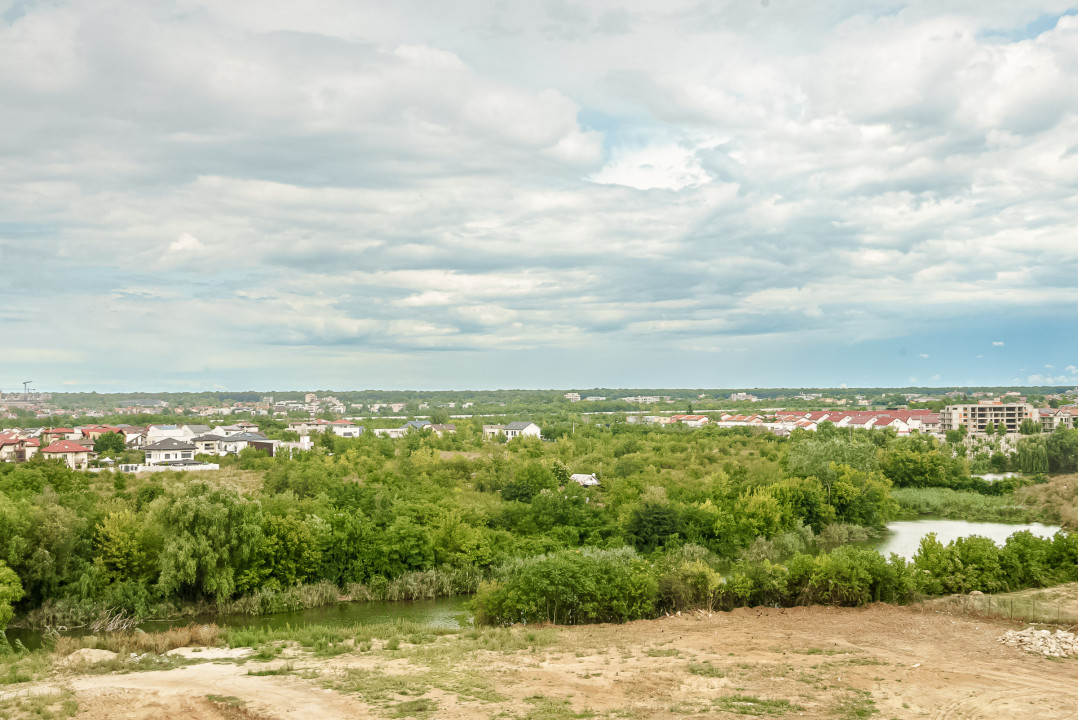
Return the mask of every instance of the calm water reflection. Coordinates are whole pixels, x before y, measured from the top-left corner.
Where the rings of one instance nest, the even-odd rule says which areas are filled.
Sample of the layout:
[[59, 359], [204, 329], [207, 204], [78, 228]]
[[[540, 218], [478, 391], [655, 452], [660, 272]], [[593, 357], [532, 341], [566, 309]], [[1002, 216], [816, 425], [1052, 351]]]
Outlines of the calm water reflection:
[[[191, 623], [215, 623], [223, 627], [271, 628], [296, 627], [313, 624], [373, 624], [405, 620], [434, 628], [457, 629], [470, 624], [470, 614], [465, 610], [466, 596], [433, 600], [390, 602], [345, 603], [300, 611], [260, 616], [240, 615], [215, 615], [178, 618], [174, 620], [152, 621], [141, 624], [139, 628], [148, 632], [165, 630], [173, 626], [185, 626]], [[7, 636], [11, 643], [18, 639], [30, 650], [41, 646], [41, 632], [19, 629], [8, 629]], [[90, 630], [77, 628], [61, 634], [76, 636], [88, 635]]]
[[1037, 523], [1021, 524], [965, 521], [944, 519], [919, 519], [910, 521], [899, 521], [888, 523], [888, 535], [877, 544], [877, 549], [886, 556], [895, 553], [910, 560], [918, 550], [921, 539], [930, 532], [935, 532], [939, 541], [945, 544], [956, 539], [975, 535], [989, 538], [1001, 546], [1010, 535], [1018, 531], [1027, 530], [1038, 536], [1051, 537], [1061, 529], [1057, 526], [1048, 526]]

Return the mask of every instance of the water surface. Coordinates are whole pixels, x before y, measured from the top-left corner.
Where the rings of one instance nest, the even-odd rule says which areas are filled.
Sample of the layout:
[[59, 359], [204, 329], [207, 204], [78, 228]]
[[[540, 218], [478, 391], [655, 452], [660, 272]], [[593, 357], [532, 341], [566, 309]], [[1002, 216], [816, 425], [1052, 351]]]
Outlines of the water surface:
[[907, 559], [912, 559], [919, 547], [921, 539], [930, 532], [935, 532], [939, 541], [945, 545], [956, 539], [975, 535], [989, 538], [999, 545], [1003, 544], [1010, 535], [1018, 531], [1027, 530], [1040, 537], [1051, 537], [1061, 529], [1057, 526], [1050, 526], [1039, 523], [1018, 523], [976, 522], [948, 519], [923, 518], [917, 520], [897, 521], [887, 524], [887, 536], [873, 543], [882, 555], [888, 556], [895, 553]]
[[[470, 624], [470, 616], [464, 606], [469, 598], [463, 596], [430, 600], [387, 602], [348, 602], [304, 610], [257, 616], [238, 614], [228, 614], [189, 616], [166, 620], [148, 621], [139, 625], [139, 629], [148, 632], [161, 631], [177, 626], [214, 623], [222, 627], [269, 628], [299, 627], [315, 624], [345, 625], [362, 624], [376, 624], [403, 620], [438, 629], [458, 629]], [[41, 631], [9, 628], [6, 634], [10, 643], [19, 640], [29, 649], [41, 647]], [[60, 634], [78, 637], [91, 634], [89, 628], [72, 628]]]

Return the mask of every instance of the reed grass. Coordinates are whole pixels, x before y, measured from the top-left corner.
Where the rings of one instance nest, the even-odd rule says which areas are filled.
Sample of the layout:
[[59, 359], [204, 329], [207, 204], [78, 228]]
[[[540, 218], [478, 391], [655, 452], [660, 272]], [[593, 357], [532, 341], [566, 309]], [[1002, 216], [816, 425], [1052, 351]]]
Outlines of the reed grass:
[[1052, 516], [1040, 509], [1028, 506], [1013, 495], [992, 496], [943, 488], [897, 488], [890, 493], [908, 515], [930, 516], [977, 521], [1021, 522], [1052, 521]]

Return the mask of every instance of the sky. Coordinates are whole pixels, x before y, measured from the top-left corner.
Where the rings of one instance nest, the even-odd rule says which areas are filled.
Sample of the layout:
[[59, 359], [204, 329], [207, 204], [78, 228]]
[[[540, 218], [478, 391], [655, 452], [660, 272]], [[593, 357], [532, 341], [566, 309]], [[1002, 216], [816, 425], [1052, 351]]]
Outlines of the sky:
[[786, 0], [455, 0], [158, 1], [0, 0], [0, 389], [12, 391], [28, 378], [39, 390], [160, 391], [257, 389], [900, 386], [1078, 384], [1078, 7], [1049, 0], [835, 0], [827, 3]]

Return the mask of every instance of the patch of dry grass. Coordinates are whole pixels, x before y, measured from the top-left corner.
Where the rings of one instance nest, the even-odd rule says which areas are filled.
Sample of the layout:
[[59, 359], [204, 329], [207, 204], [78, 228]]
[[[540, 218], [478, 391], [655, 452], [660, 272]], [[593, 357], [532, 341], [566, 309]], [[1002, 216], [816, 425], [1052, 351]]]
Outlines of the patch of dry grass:
[[1073, 531], [1078, 531], [1078, 474], [1053, 475], [1047, 483], [1018, 489], [1014, 494], [1016, 499], [1059, 523], [1063, 527]]
[[220, 644], [220, 630], [215, 624], [203, 625], [190, 624], [184, 627], [177, 627], [158, 632], [131, 631], [81, 637], [60, 637], [56, 639], [55, 654], [65, 657], [82, 648], [103, 649], [118, 653], [122, 657], [135, 653], [139, 655], [147, 653], [160, 655], [177, 648], [194, 646], [213, 647]]

